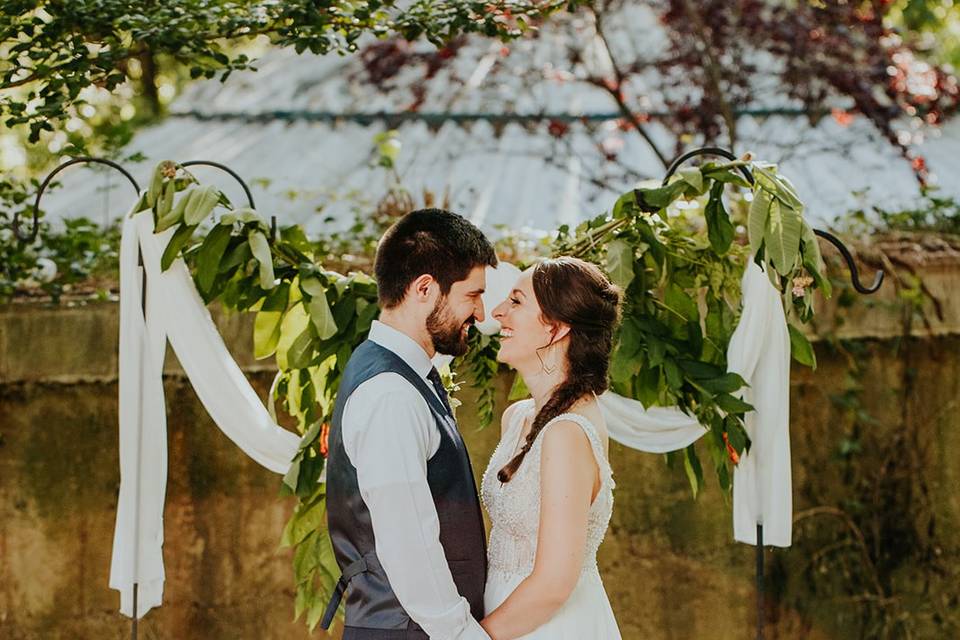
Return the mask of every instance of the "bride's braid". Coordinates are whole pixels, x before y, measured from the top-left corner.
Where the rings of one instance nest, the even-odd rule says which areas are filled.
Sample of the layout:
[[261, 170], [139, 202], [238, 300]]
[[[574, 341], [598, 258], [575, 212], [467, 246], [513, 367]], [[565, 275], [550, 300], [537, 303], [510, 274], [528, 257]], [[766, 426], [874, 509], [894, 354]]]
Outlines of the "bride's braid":
[[607, 377], [614, 333], [619, 320], [620, 292], [595, 265], [575, 258], [562, 257], [543, 261], [536, 266], [533, 273], [533, 288], [544, 319], [549, 322], [563, 322], [570, 326], [566, 363], [566, 377], [553, 391], [549, 399], [535, 416], [533, 423], [521, 449], [498, 473], [498, 480], [508, 483], [518, 469], [544, 427], [553, 419], [566, 412], [580, 399], [592, 393], [601, 394], [608, 388]]

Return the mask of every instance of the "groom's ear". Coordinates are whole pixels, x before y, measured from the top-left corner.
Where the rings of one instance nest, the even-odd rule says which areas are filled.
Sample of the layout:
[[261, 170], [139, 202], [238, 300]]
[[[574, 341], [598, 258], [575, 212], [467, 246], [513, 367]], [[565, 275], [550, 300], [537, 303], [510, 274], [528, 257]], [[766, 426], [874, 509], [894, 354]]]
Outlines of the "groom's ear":
[[422, 274], [412, 282], [408, 291], [408, 295], [412, 295], [417, 300], [421, 302], [426, 302], [430, 300], [434, 290], [439, 289], [439, 283], [429, 274]]

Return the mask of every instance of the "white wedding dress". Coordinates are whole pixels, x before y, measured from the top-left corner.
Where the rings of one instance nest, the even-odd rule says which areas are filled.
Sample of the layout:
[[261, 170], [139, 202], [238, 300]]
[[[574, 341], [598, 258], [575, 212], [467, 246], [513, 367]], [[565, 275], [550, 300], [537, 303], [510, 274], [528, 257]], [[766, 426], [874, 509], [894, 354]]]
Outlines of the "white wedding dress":
[[509, 460], [517, 447], [524, 420], [534, 410], [533, 399], [520, 402], [493, 455], [483, 477], [481, 491], [483, 502], [491, 518], [492, 527], [488, 549], [488, 575], [485, 592], [485, 609], [488, 614], [499, 606], [532, 571], [537, 547], [540, 510], [540, 464], [542, 444], [546, 430], [558, 420], [569, 420], [577, 423], [588, 437], [599, 468], [601, 484], [599, 492], [590, 509], [584, 562], [578, 582], [569, 598], [550, 620], [532, 632], [521, 637], [526, 640], [609, 640], [622, 638], [597, 568], [596, 554], [606, 531], [612, 511], [614, 480], [599, 435], [591, 422], [579, 414], [563, 414], [547, 423], [510, 482], [502, 484], [496, 474]]

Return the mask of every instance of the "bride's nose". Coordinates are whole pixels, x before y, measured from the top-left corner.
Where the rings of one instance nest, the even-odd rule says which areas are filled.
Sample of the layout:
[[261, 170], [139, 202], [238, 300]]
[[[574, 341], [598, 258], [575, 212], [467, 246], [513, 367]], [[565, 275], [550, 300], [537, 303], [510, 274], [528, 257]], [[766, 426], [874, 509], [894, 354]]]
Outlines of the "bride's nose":
[[504, 315], [504, 310], [505, 302], [502, 302], [494, 308], [491, 314], [494, 319], [500, 320]]

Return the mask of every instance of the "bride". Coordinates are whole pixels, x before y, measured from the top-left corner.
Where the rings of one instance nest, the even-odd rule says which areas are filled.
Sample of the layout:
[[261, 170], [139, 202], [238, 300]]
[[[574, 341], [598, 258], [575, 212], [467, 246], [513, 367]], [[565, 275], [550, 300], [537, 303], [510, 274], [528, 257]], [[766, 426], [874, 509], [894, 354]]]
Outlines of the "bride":
[[502, 345], [497, 359], [517, 369], [533, 397], [509, 406], [502, 417], [501, 438], [482, 480], [482, 498], [492, 520], [483, 626], [492, 639], [609, 640], [621, 637], [597, 568], [596, 553], [608, 525], [612, 509], [614, 481], [607, 457], [608, 437], [596, 396], [605, 390], [613, 336], [619, 317], [620, 292], [595, 265], [574, 258], [562, 257], [541, 262], [521, 275], [508, 299], [495, 308], [492, 315], [501, 323]]

